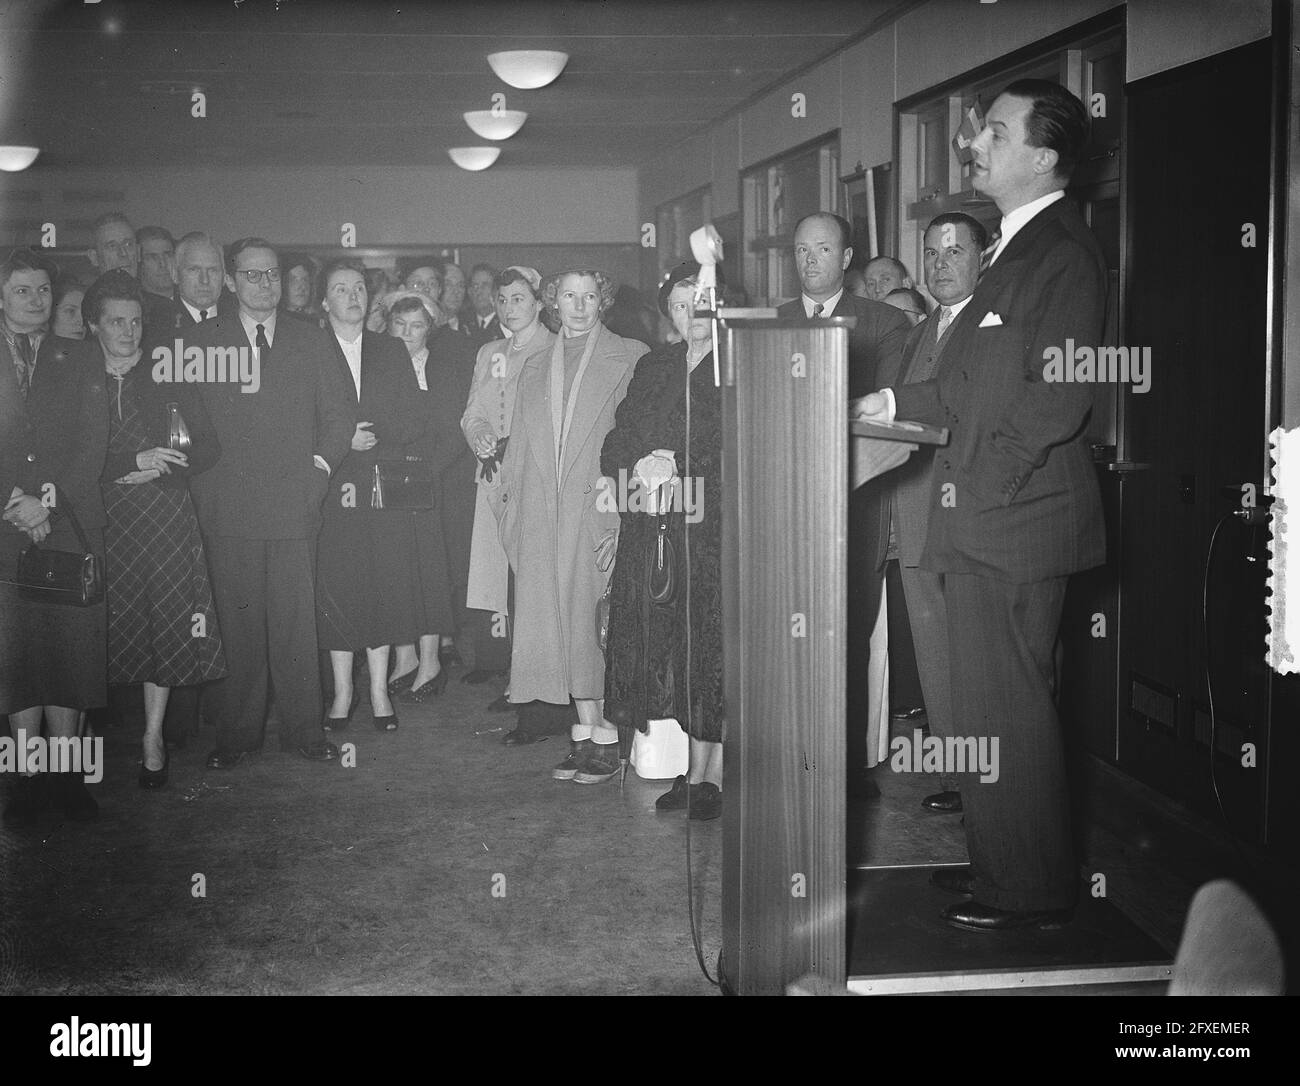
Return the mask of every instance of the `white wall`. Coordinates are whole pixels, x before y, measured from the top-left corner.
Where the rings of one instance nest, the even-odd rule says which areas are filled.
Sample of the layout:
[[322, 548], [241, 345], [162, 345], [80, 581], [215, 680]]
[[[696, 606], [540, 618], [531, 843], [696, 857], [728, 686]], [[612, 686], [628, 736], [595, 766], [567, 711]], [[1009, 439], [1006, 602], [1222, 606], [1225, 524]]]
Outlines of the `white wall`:
[[[453, 168], [240, 169], [132, 171], [43, 171], [39, 163], [24, 174], [0, 176], [0, 197], [5, 223], [0, 232], [9, 243], [36, 242], [38, 237], [14, 237], [13, 220], [57, 223], [60, 246], [85, 243], [84, 224], [106, 210], [123, 210], [135, 224], [158, 223], [177, 233], [202, 228], [225, 240], [254, 233], [285, 243], [338, 243], [342, 222], [355, 223], [358, 246], [429, 243], [636, 243], [639, 237], [636, 169], [585, 169], [493, 170], [472, 174]], [[76, 189], [122, 193], [122, 199], [109, 202], [65, 196]], [[6, 193], [40, 191], [40, 202], [6, 200]]]

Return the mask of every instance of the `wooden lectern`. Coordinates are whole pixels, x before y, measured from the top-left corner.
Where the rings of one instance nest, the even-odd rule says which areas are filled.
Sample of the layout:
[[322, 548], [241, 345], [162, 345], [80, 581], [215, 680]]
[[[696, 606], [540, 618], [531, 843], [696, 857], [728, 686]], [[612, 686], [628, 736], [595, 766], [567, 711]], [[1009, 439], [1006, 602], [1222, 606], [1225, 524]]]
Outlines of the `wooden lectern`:
[[[726, 709], [721, 978], [724, 990], [736, 994], [782, 994], [790, 983], [811, 973], [833, 987], [846, 985], [846, 899], [845, 714], [846, 710], [847, 510], [850, 476], [847, 371], [848, 336], [854, 317], [795, 322], [727, 317], [723, 314], [719, 360], [723, 391], [723, 623]], [[901, 461], [889, 440], [854, 437], [853, 485]]]
[[727, 709], [723, 830], [723, 947], [720, 966], [725, 989], [738, 994], [781, 994], [788, 983], [810, 972], [838, 985], [845, 984], [845, 674], [847, 477], [847, 343], [852, 317], [816, 321], [724, 320], [720, 355], [723, 389], [723, 595], [725, 694]]

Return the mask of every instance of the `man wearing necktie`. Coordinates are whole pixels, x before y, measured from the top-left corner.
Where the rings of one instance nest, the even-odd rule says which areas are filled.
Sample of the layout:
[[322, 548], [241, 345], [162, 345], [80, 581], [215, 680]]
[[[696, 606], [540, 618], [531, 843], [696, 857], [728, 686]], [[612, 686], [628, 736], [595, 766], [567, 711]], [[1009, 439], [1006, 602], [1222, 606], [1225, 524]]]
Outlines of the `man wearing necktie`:
[[[914, 645], [930, 735], [943, 738], [953, 735], [949, 675], [948, 625], [940, 575], [919, 566], [929, 522], [935, 446], [924, 446], [899, 467], [888, 473], [889, 502], [878, 550], [885, 567], [891, 615], [903, 601]], [[936, 216], [925, 231], [923, 254], [926, 287], [941, 306], [912, 330], [906, 346], [898, 383], [903, 385], [929, 380], [954, 357], [947, 349], [978, 283], [982, 251], [987, 245], [987, 231], [977, 220], [960, 212]], [[923, 798], [922, 806], [937, 813], [954, 813], [962, 810], [956, 779], [949, 773], [939, 773], [940, 792]]]
[[936, 871], [935, 883], [973, 899], [946, 909], [942, 917], [953, 926], [979, 931], [1058, 926], [1071, 916], [1078, 888], [1070, 830], [1063, 741], [1055, 701], [1054, 649], [1069, 575], [1105, 561], [1105, 536], [1098, 484], [1084, 430], [1093, 395], [1090, 385], [1044, 380], [1045, 354], [1073, 343], [1097, 347], [1105, 334], [1106, 274], [1103, 254], [1075, 205], [1062, 197], [1087, 137], [1087, 113], [1077, 97], [1049, 80], [1021, 80], [1009, 85], [990, 107], [985, 128], [973, 143], [975, 188], [994, 200], [1002, 214], [1000, 238], [964, 316], [950, 331], [943, 364], [929, 381], [896, 385], [864, 399], [865, 417], [912, 419], [951, 428], [951, 444], [935, 454], [929, 524], [920, 566], [943, 577], [951, 659], [950, 689], [956, 733], [999, 749], [996, 781], [967, 773], [961, 787], [971, 871]]
[[[840, 216], [818, 211], [799, 220], [794, 231], [794, 258], [802, 289], [801, 297], [778, 308], [778, 317], [788, 320], [821, 319], [838, 316], [857, 318], [848, 342], [848, 398], [853, 399], [864, 395], [896, 375], [910, 327], [906, 317], [894, 307], [849, 293], [844, 287], [844, 275], [853, 256], [851, 225]], [[846, 761], [850, 794], [860, 799], [877, 795], [879, 789], [861, 773], [872, 760], [867, 747], [874, 700], [868, 687], [870, 639], [880, 611], [882, 588], [876, 547], [887, 484], [881, 476], [849, 494], [848, 523], [848, 613], [847, 624], [848, 686], [847, 697], [848, 742]]]
[[204, 321], [185, 337], [205, 350], [231, 347], [251, 353], [260, 378], [255, 391], [248, 392], [236, 381], [216, 381], [201, 385], [204, 403], [222, 446], [221, 460], [192, 481], [192, 492], [204, 533], [230, 674], [212, 685], [205, 697], [205, 711], [217, 728], [217, 747], [208, 757], [209, 768], [229, 768], [262, 745], [270, 685], [274, 685], [282, 748], [319, 762], [336, 758], [338, 749], [324, 740], [317, 645], [314, 575], [316, 538], [321, 524], [321, 505], [330, 475], [348, 452], [354, 429], [355, 394], [346, 371], [337, 366], [324, 332], [307, 322], [276, 319], [281, 290], [279, 260], [274, 248], [260, 238], [247, 238], [233, 244], [227, 257], [226, 285], [238, 299], [238, 314]]

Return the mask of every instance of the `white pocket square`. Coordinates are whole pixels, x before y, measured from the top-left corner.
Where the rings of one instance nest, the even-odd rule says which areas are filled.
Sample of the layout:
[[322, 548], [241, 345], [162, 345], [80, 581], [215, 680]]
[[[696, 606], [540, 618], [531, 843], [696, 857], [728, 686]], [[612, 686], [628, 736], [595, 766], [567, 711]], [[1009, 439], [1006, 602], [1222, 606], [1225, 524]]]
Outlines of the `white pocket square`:
[[995, 312], [989, 311], [981, 321], [978, 327], [982, 328], [988, 327], [1003, 326], [1003, 319]]

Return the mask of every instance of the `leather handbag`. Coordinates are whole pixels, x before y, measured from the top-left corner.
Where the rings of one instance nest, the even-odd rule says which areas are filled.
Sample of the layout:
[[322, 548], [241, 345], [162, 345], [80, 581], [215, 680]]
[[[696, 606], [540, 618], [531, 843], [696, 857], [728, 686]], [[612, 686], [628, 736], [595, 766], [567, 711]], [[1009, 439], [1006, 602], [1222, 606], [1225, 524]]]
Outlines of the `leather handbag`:
[[371, 505], [373, 509], [404, 510], [433, 510], [436, 506], [436, 494], [437, 482], [432, 467], [420, 458], [411, 456], [403, 459], [376, 460], [374, 467]]
[[671, 487], [670, 494], [656, 515], [656, 530], [649, 561], [647, 565], [646, 586], [647, 596], [652, 603], [664, 606], [671, 605], [677, 599], [679, 580], [677, 547], [670, 529], [668, 517], [671, 506]]
[[105, 578], [103, 558], [92, 551], [70, 504], [64, 498], [63, 511], [71, 523], [81, 548], [81, 553], [60, 551], [41, 547], [35, 543], [29, 545], [19, 554], [15, 582], [29, 598], [51, 603], [86, 607], [99, 603], [105, 595]]
[[167, 441], [168, 447], [174, 450], [186, 453], [190, 452], [192, 445], [191, 435], [185, 420], [180, 410], [179, 403], [172, 401], [165, 404], [165, 417], [167, 432]]

